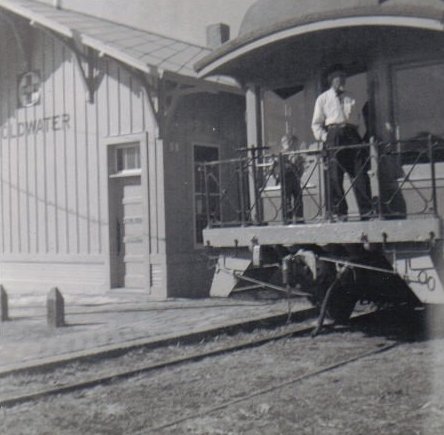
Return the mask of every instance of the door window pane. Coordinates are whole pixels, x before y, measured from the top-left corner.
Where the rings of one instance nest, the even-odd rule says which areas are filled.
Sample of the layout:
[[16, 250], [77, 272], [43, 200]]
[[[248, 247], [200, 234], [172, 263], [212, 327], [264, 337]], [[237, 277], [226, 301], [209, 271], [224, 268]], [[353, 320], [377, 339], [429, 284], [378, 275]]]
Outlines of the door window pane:
[[401, 139], [410, 139], [416, 137], [420, 137], [427, 133], [431, 133], [437, 136], [443, 136], [444, 104], [443, 98], [444, 80], [444, 64], [432, 64], [428, 65], [420, 65], [401, 67], [394, 70], [394, 78], [395, 116]]
[[123, 146], [116, 148], [115, 153], [115, 163], [116, 173], [128, 170], [139, 169], [141, 168], [140, 157], [140, 148], [138, 143], [133, 145]]

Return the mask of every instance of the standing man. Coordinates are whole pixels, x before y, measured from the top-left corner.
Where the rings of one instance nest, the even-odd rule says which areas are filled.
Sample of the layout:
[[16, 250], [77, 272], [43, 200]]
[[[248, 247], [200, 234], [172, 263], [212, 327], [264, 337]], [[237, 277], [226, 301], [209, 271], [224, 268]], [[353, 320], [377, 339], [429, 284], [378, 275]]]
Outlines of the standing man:
[[350, 177], [358, 205], [361, 219], [368, 219], [372, 209], [370, 183], [367, 171], [367, 165], [368, 150], [360, 148], [343, 148], [349, 145], [359, 145], [362, 141], [357, 129], [359, 122], [360, 111], [356, 106], [356, 101], [350, 94], [345, 91], [346, 75], [344, 71], [338, 67], [331, 72], [328, 77], [330, 88], [319, 96], [316, 100], [312, 123], [312, 129], [315, 139], [324, 143], [328, 154], [328, 167], [326, 183], [326, 203], [328, 215], [332, 218], [342, 221], [347, 220], [348, 207], [343, 186], [344, 173], [347, 172]]

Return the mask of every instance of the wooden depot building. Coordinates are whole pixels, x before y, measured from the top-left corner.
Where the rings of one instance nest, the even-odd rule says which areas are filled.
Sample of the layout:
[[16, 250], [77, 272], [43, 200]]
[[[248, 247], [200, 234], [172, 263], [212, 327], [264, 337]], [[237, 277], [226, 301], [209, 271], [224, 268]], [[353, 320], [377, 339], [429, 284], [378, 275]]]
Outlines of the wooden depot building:
[[[53, 285], [68, 293], [73, 292], [97, 294], [114, 288], [139, 289], [157, 298], [207, 296], [212, 272], [208, 267], [202, 244], [202, 228], [206, 225], [202, 186], [196, 168], [199, 162], [224, 158], [245, 144], [244, 99], [242, 92], [229, 81], [197, 79], [192, 64], [211, 51], [207, 48], [30, 0], [1, 0], [0, 8], [0, 284], [13, 293], [47, 292]], [[213, 36], [226, 32], [224, 25], [212, 28]]]

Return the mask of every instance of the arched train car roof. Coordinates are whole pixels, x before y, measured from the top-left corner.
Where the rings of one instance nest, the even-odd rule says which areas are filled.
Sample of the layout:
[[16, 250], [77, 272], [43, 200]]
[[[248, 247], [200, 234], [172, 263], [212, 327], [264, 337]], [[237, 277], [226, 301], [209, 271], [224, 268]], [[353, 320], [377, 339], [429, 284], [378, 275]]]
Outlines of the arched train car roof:
[[258, 0], [247, 11], [242, 22], [238, 37], [224, 44], [219, 48], [196, 63], [195, 68], [201, 76], [219, 74], [236, 75], [234, 64], [244, 62], [250, 54], [263, 48], [315, 32], [334, 29], [375, 26], [402, 27], [439, 31], [444, 30], [444, 2], [440, 0], [287, 0]]

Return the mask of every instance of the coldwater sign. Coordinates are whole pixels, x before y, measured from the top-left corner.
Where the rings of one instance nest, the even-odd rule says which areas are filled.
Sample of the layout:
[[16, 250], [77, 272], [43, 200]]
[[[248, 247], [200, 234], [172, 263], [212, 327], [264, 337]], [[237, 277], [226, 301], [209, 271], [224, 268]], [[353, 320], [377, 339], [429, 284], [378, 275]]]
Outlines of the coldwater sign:
[[70, 116], [67, 112], [63, 114], [40, 118], [21, 122], [11, 123], [8, 125], [1, 128], [1, 135], [2, 139], [16, 138], [19, 137], [33, 135], [43, 132], [66, 130], [70, 128]]

